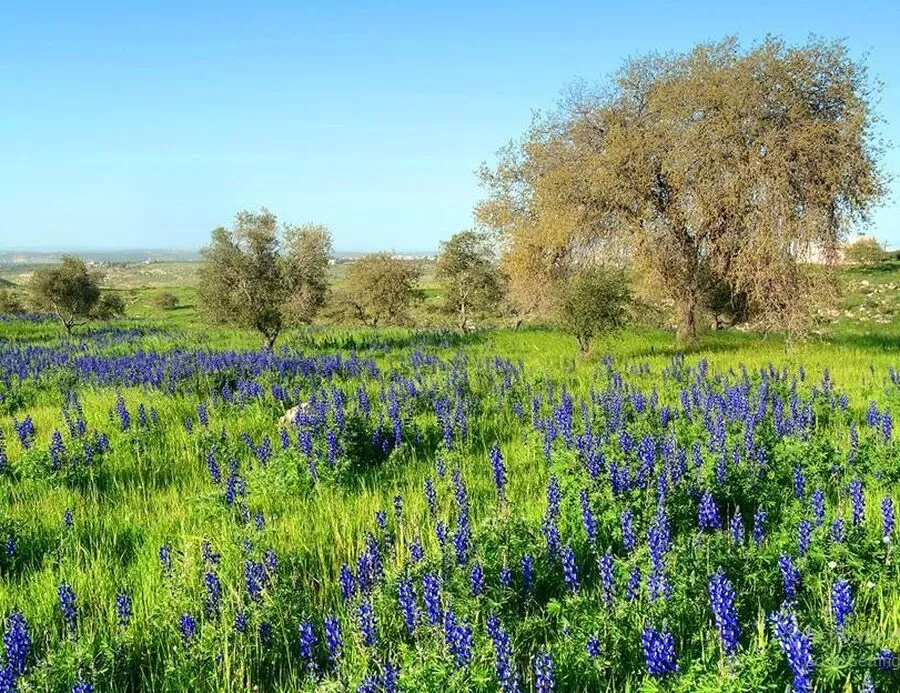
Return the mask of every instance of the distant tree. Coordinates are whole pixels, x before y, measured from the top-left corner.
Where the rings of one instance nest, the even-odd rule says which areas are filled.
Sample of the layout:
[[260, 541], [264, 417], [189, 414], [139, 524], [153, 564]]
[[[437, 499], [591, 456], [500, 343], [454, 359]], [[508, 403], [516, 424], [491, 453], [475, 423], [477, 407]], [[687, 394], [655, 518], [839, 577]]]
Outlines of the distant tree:
[[0, 315], [12, 315], [21, 314], [23, 311], [23, 306], [16, 295], [6, 287], [0, 287]]
[[170, 292], [163, 292], [152, 297], [151, 302], [152, 305], [157, 308], [166, 311], [175, 309], [179, 303], [179, 298]]
[[814, 39], [795, 48], [774, 37], [745, 50], [733, 39], [698, 46], [688, 52], [629, 59], [599, 90], [577, 85], [566, 95], [558, 111], [537, 118], [521, 142], [501, 151], [497, 165], [480, 171], [488, 196], [476, 209], [477, 219], [500, 236], [504, 250], [501, 262], [510, 282], [510, 294], [523, 312], [546, 310], [557, 290], [586, 258], [626, 258], [635, 272], [655, 277], [663, 295], [675, 305], [678, 341], [691, 342], [711, 291], [724, 286], [743, 296], [758, 325], [773, 329], [801, 329], [811, 323], [823, 283], [805, 261], [813, 250], [833, 259], [837, 245], [853, 222], [864, 219], [885, 190], [873, 106], [877, 92], [863, 62], [853, 59], [844, 43]]
[[348, 303], [357, 319], [370, 326], [385, 325], [401, 325], [409, 322], [409, 309], [413, 301], [418, 296], [417, 283], [421, 274], [421, 269], [418, 263], [393, 257], [388, 253], [381, 252], [364, 256], [349, 265], [346, 276], [346, 290], [340, 299]]
[[[292, 319], [308, 321], [323, 302], [321, 286], [311, 287], [309, 278], [317, 279], [321, 274], [319, 266], [324, 262], [327, 267], [327, 256], [307, 252], [312, 244], [307, 241], [315, 234], [320, 247], [330, 248], [330, 239], [324, 227], [315, 227], [315, 233], [303, 229], [313, 227], [279, 227], [277, 217], [263, 207], [259, 212], [241, 211], [236, 216], [232, 229], [218, 228], [212, 232], [211, 244], [203, 250], [204, 263], [200, 270], [198, 298], [202, 314], [212, 323], [250, 328], [262, 334], [265, 348], [271, 349], [287, 323]], [[287, 253], [283, 253], [282, 236], [288, 243]]]
[[579, 271], [566, 282], [558, 298], [558, 319], [561, 327], [575, 336], [582, 353], [587, 353], [595, 337], [601, 334], [621, 327], [626, 322], [631, 296], [631, 289], [623, 272], [599, 268], [587, 268]]
[[59, 267], [42, 268], [35, 271], [30, 281], [31, 301], [36, 310], [54, 313], [69, 336], [72, 329], [93, 319], [106, 320], [122, 315], [124, 311], [124, 302], [118, 294], [102, 293], [99, 285], [103, 277], [102, 273], [89, 271], [84, 261], [78, 257], [66, 256]]
[[495, 262], [494, 252], [487, 235], [481, 232], [468, 230], [456, 233], [443, 244], [436, 265], [435, 277], [441, 285], [443, 306], [446, 311], [456, 316], [459, 328], [465, 332], [471, 320], [496, 309], [502, 297], [502, 288], [499, 271]]
[[327, 302], [329, 295], [328, 269], [333, 251], [331, 234], [326, 226], [315, 224], [307, 224], [296, 227], [290, 226], [285, 228], [285, 242], [288, 252], [285, 269], [289, 292], [286, 308], [289, 315], [296, 322], [306, 324], [310, 323], [317, 313]]
[[864, 237], [856, 240], [847, 246], [844, 253], [844, 257], [846, 261], [856, 265], [870, 266], [880, 263], [884, 258], [884, 249], [880, 243], [875, 239], [870, 237]]

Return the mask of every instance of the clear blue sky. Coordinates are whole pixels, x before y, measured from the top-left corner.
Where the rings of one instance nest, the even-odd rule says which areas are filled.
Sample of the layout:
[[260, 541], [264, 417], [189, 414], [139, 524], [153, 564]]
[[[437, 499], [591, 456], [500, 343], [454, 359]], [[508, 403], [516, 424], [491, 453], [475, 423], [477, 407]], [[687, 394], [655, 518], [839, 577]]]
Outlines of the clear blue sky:
[[[798, 43], [811, 33], [846, 38], [855, 54], [869, 53], [870, 67], [885, 83], [881, 107], [885, 135], [900, 144], [900, 2], [844, 2], [560, 3], [522, 1], [496, 4], [460, 0], [434, 10], [429, 3], [179, 2], [21, 2], [7, 1], [0, 24], [0, 248], [195, 248], [205, 243], [212, 227], [229, 223], [237, 209], [265, 206], [291, 222], [318, 221], [332, 228], [337, 250], [432, 250], [448, 235], [471, 224], [471, 208], [481, 194], [473, 170], [529, 124], [532, 110], [552, 107], [563, 87], [577, 77], [600, 79], [628, 55], [686, 47], [736, 33], [747, 44], [772, 32]], [[900, 180], [870, 229], [881, 239], [900, 247]], [[890, 174], [900, 174], [900, 154], [892, 150], [885, 163]]]

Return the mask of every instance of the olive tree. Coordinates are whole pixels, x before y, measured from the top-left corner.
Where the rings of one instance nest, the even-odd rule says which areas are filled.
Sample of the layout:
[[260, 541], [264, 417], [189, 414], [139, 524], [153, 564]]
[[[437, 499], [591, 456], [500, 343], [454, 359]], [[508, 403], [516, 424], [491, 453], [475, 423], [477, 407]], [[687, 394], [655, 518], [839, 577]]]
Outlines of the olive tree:
[[810, 322], [823, 273], [809, 271], [807, 261], [813, 254], [833, 263], [839, 243], [853, 225], [863, 220], [885, 190], [879, 160], [882, 149], [874, 134], [874, 88], [863, 63], [851, 58], [844, 43], [815, 39], [794, 48], [774, 37], [745, 50], [733, 39], [698, 46], [687, 53], [631, 58], [601, 87], [573, 86], [555, 112], [537, 118], [521, 142], [501, 150], [496, 167], [482, 167], [481, 180], [488, 194], [475, 210], [479, 221], [496, 232], [504, 244], [503, 264], [510, 281], [510, 295], [523, 311], [539, 311], [552, 304], [556, 284], [564, 282], [585, 257], [626, 262], [639, 274], [654, 277], [660, 290], [675, 306], [678, 340], [689, 341], [696, 336], [698, 317], [714, 290], [725, 287], [742, 297], [755, 320], [765, 328], [799, 330]]
[[346, 279], [346, 289], [342, 297], [354, 316], [363, 323], [371, 326], [408, 324], [410, 320], [409, 310], [418, 293], [417, 284], [421, 274], [421, 268], [417, 262], [397, 258], [388, 253], [381, 252], [367, 255], [353, 262], [347, 270]]
[[[219, 227], [212, 232], [211, 244], [202, 251], [204, 262], [200, 270], [198, 297], [201, 312], [211, 323], [250, 328], [262, 334], [264, 348], [271, 349], [286, 325], [293, 321], [308, 322], [324, 302], [327, 284], [323, 285], [331, 245], [329, 232], [323, 227], [283, 227], [269, 210], [262, 208], [259, 212], [241, 211], [236, 215], [232, 228]], [[306, 252], [314, 245], [320, 252]], [[315, 243], [307, 240], [314, 235]]]
[[81, 258], [66, 255], [59, 266], [36, 269], [29, 283], [32, 305], [37, 310], [55, 314], [67, 335], [71, 335], [73, 328], [93, 320], [108, 320], [124, 314], [124, 302], [120, 295], [101, 291], [100, 284], [103, 278], [103, 273], [89, 271], [86, 264]]
[[456, 316], [459, 329], [466, 332], [471, 321], [496, 309], [502, 297], [502, 286], [494, 252], [487, 235], [482, 232], [469, 230], [456, 233], [448, 240], [442, 243], [441, 251], [437, 259], [435, 277], [441, 286], [443, 307], [445, 311]]
[[562, 288], [558, 299], [557, 316], [560, 327], [574, 335], [583, 354], [588, 352], [595, 337], [625, 325], [631, 298], [631, 289], [623, 272], [596, 267], [590, 267], [580, 270], [570, 277]]

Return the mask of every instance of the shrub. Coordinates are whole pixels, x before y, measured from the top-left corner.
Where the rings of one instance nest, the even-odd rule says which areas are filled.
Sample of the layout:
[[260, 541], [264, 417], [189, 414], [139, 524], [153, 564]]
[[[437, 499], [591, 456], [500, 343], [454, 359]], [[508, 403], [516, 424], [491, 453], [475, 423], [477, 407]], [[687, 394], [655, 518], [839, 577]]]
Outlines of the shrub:
[[178, 306], [179, 300], [175, 295], [169, 292], [166, 292], [155, 295], [151, 300], [152, 306], [158, 309], [165, 310], [173, 310]]
[[577, 340], [582, 353], [588, 352], [592, 341], [597, 335], [622, 326], [625, 321], [632, 294], [624, 273], [597, 268], [590, 268], [580, 272], [571, 278], [561, 292], [558, 303], [558, 314], [560, 327], [574, 335]]
[[862, 237], [847, 246], [844, 255], [847, 262], [857, 265], [874, 265], [880, 263], [884, 257], [884, 250], [881, 245], [876, 239], [869, 237]]

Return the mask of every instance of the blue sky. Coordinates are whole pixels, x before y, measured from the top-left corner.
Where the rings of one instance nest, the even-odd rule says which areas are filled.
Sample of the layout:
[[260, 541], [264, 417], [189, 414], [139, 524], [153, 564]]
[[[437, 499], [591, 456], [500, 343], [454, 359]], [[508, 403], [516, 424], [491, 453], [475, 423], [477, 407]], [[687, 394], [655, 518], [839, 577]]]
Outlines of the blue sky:
[[[562, 88], [576, 78], [597, 79], [616, 68], [625, 56], [657, 50], [686, 49], [697, 42], [735, 34], [748, 44], [772, 32], [799, 43], [811, 33], [846, 38], [855, 55], [868, 53], [871, 70], [886, 83], [879, 110], [887, 120], [882, 133], [900, 145], [900, 2], [529, 3], [452, 2], [439, 9], [430, 3], [178, 2], [88, 2], [11, 2], [3, 8], [0, 39], [0, 248], [194, 248], [205, 244], [213, 227], [229, 223], [237, 209], [267, 206], [287, 222], [319, 221], [331, 227], [337, 250], [431, 250], [452, 233], [472, 224], [471, 209], [481, 194], [473, 171], [502, 145], [526, 129], [533, 110], [552, 108]], [[900, 246], [900, 184], [897, 180], [869, 230], [891, 245]], [[900, 174], [900, 154], [893, 149], [884, 162], [889, 173]]]

